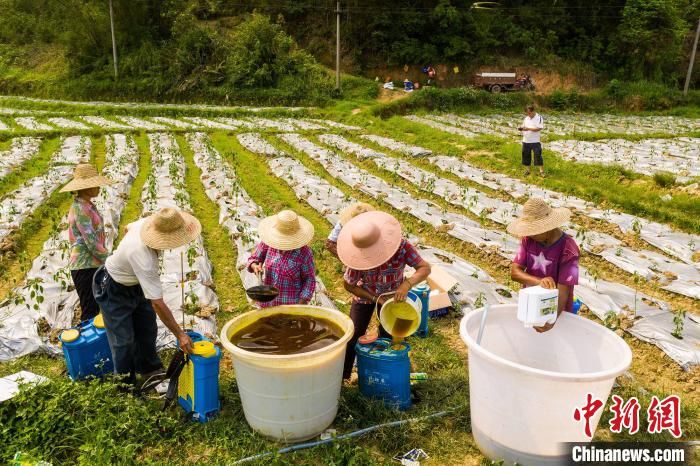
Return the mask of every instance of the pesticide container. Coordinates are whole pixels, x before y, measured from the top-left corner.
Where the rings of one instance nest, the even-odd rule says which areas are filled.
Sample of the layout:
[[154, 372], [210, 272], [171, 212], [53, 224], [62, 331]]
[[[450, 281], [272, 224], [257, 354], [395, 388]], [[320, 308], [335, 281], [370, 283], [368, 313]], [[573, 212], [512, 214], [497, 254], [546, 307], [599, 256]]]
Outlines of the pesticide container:
[[[263, 435], [284, 442], [296, 442], [309, 439], [322, 433], [334, 420], [338, 407], [346, 346], [354, 331], [353, 323], [348, 316], [334, 309], [303, 305], [288, 305], [247, 312], [229, 321], [222, 329], [221, 338], [224, 348], [232, 354], [233, 363], [244, 412], [247, 421], [252, 428]], [[343, 332], [342, 336], [331, 344], [320, 349], [296, 354], [280, 355], [262, 354], [242, 349], [232, 343], [231, 338], [238, 332], [259, 320], [276, 314], [297, 315], [323, 319], [337, 325]]]
[[194, 420], [204, 423], [208, 421], [218, 413], [220, 408], [219, 395], [219, 365], [221, 357], [221, 350], [210, 341], [197, 332], [191, 331], [187, 333], [193, 341], [193, 353], [189, 355], [189, 359], [183, 368], [178, 380], [178, 403]]
[[[542, 334], [523, 326], [516, 316], [517, 309], [516, 304], [490, 305], [480, 346], [476, 342], [484, 309], [474, 310], [461, 320], [460, 334], [468, 349], [471, 422], [474, 438], [481, 451], [492, 460], [525, 465], [567, 464], [567, 452], [561, 442], [587, 442], [591, 440], [585, 434], [583, 421], [574, 421], [573, 411], [586, 405], [588, 393], [606, 403], [616, 377], [629, 367], [632, 356], [630, 348], [621, 338], [603, 326], [567, 312], [562, 313], [551, 330]], [[591, 431], [594, 432], [604, 408], [600, 408], [590, 420]]]
[[428, 326], [430, 311], [429, 299], [430, 297], [430, 286], [426, 283], [422, 283], [412, 288], [412, 292], [418, 297], [421, 303], [421, 321], [417, 332], [417, 335], [424, 338], [428, 336], [429, 330]]
[[76, 327], [63, 330], [59, 335], [65, 359], [68, 374], [72, 380], [80, 380], [90, 376], [101, 377], [105, 374], [112, 373], [114, 370], [111, 353], [102, 315], [98, 314], [95, 318], [83, 322]]
[[380, 339], [369, 341], [360, 339], [356, 346], [358, 377], [358, 383], [360, 391], [364, 396], [383, 400], [387, 406], [402, 410], [410, 408], [411, 404], [410, 379], [410, 361], [409, 356], [410, 346], [404, 342], [394, 345], [387, 339]]
[[405, 338], [411, 335], [417, 331], [421, 325], [422, 317], [422, 303], [416, 293], [409, 291], [404, 302], [395, 302], [393, 298], [387, 300], [381, 308], [380, 316], [380, 323], [385, 330], [391, 335], [397, 339]]
[[518, 295], [518, 301], [517, 318], [528, 327], [539, 327], [549, 323], [553, 323], [557, 320], [558, 298], [558, 289], [546, 289], [539, 286], [523, 288]]

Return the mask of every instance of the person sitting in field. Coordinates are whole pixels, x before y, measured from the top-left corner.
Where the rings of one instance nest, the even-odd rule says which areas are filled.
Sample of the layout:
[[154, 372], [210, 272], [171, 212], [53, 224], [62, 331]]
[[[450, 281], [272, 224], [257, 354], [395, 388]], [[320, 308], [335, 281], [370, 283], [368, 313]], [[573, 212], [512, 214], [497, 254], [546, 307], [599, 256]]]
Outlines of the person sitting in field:
[[412, 92], [414, 89], [414, 85], [412, 81], [408, 80], [408, 78], [405, 78], [404, 83], [404, 91], [407, 92]]
[[248, 260], [248, 271], [260, 275], [264, 273], [264, 284], [273, 286], [279, 290], [279, 295], [272, 301], [259, 304], [262, 308], [290, 304], [308, 304], [313, 296], [316, 284], [313, 254], [308, 244], [312, 241], [314, 234], [314, 227], [309, 221], [290, 210], [283, 210], [277, 214], [264, 219], [259, 223], [258, 232], [261, 240]]
[[326, 249], [330, 251], [335, 257], [338, 257], [337, 250], [337, 244], [338, 238], [344, 224], [346, 224], [353, 218], [363, 213], [367, 212], [374, 211], [374, 207], [369, 204], [361, 202], [356, 202], [347, 207], [340, 212], [338, 221], [335, 225], [328, 237], [325, 244]]
[[[347, 268], [344, 277], [344, 288], [354, 296], [350, 312], [350, 316], [354, 324], [354, 333], [347, 346], [343, 374], [344, 379], [350, 379], [355, 358], [355, 346], [359, 338], [366, 332], [375, 309], [378, 315], [382, 307], [392, 294], [395, 301], [403, 302], [411, 288], [426, 279], [430, 273], [431, 267], [419, 254], [414, 246], [402, 237], [401, 225], [393, 216], [384, 212], [372, 211], [360, 214], [345, 224], [339, 235], [337, 252], [340, 260]], [[404, 278], [404, 270], [407, 265], [415, 269], [415, 273], [409, 278]], [[380, 325], [380, 336], [389, 336]]]
[[[574, 286], [578, 284], [579, 272], [579, 249], [574, 239], [562, 231], [561, 227], [569, 221], [572, 212], [565, 208], [552, 209], [542, 198], [531, 198], [524, 204], [522, 217], [507, 226], [507, 232], [522, 238], [520, 248], [511, 265], [511, 278], [525, 287], [538, 285], [548, 289], [559, 289], [558, 314], [564, 311], [573, 312], [574, 294]], [[535, 327], [538, 332], [549, 331], [555, 324], [548, 324], [542, 327]]]
[[103, 265], [109, 254], [105, 242], [105, 235], [103, 218], [91, 200], [99, 195], [100, 187], [113, 183], [108, 179], [98, 174], [97, 170], [90, 164], [79, 164], [75, 169], [73, 178], [60, 192], [74, 192], [75, 196], [68, 215], [68, 233], [71, 246], [69, 265], [71, 276], [80, 302], [81, 314], [80, 318], [81, 322], [95, 317], [99, 312], [99, 307], [92, 293], [92, 283], [93, 277], [98, 268]]

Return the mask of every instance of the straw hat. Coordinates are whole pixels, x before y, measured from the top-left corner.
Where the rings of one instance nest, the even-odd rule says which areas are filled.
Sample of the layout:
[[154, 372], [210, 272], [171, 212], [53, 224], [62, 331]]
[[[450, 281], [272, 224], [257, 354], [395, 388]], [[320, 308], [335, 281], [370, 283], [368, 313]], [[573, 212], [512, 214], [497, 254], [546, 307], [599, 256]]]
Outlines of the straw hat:
[[297, 249], [310, 243], [314, 235], [314, 226], [306, 219], [299, 216], [294, 212], [290, 210], [283, 210], [277, 214], [266, 218], [260, 221], [258, 228], [258, 233], [262, 241], [270, 247], [283, 251], [287, 251]]
[[73, 179], [62, 188], [59, 192], [70, 192], [113, 184], [112, 181], [105, 177], [98, 174], [97, 170], [90, 164], [82, 163], [77, 165], [74, 171]]
[[339, 215], [339, 220], [341, 225], [345, 225], [353, 218], [363, 213], [368, 212], [375, 211], [375, 209], [372, 205], [365, 203], [361, 202], [357, 202], [350, 205], [342, 210]]
[[528, 199], [523, 208], [522, 217], [508, 225], [507, 231], [512, 234], [519, 237], [538, 235], [562, 226], [568, 222], [571, 216], [571, 211], [566, 208], [557, 208], [553, 209], [541, 198], [536, 197]]
[[140, 234], [142, 240], [144, 244], [153, 249], [160, 250], [173, 249], [184, 245], [194, 240], [201, 232], [201, 224], [196, 218], [185, 212], [179, 211], [174, 208], [164, 208], [159, 211], [151, 215], [147, 218], [142, 226]]
[[393, 216], [387, 213], [378, 211], [373, 211], [359, 214], [343, 226], [339, 236], [337, 249], [339, 258], [344, 265], [356, 270], [369, 270], [384, 264], [394, 255], [401, 245], [402, 237], [401, 225]]

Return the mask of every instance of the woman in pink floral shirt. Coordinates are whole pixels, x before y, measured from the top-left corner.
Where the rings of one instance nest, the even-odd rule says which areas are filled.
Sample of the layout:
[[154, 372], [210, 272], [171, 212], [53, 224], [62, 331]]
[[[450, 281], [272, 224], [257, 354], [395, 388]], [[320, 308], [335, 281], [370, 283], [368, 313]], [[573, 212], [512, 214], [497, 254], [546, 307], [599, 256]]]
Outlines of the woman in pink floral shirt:
[[247, 262], [249, 271], [258, 274], [264, 273], [264, 284], [276, 287], [279, 291], [279, 295], [272, 301], [258, 304], [262, 307], [269, 307], [288, 304], [308, 304], [312, 299], [316, 284], [315, 275], [315, 269], [312, 252], [308, 245], [313, 238], [314, 232], [313, 224], [288, 209], [277, 214], [262, 220], [258, 228], [258, 232], [262, 241], [258, 244]]
[[74, 284], [79, 297], [81, 309], [81, 322], [95, 317], [100, 311], [92, 293], [92, 279], [97, 268], [103, 265], [109, 253], [105, 246], [105, 234], [102, 216], [91, 200], [100, 194], [100, 186], [112, 183], [107, 178], [100, 176], [91, 164], [81, 164], [76, 167], [73, 180], [64, 187], [60, 192], [75, 192], [75, 197], [68, 215], [68, 231], [71, 248], [69, 266]]

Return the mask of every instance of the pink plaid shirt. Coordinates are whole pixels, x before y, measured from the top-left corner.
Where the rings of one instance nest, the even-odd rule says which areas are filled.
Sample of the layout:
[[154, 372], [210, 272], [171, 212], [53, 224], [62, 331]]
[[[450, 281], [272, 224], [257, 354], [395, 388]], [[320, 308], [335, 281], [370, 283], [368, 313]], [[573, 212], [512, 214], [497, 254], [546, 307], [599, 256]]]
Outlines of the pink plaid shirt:
[[[374, 296], [377, 297], [381, 294], [395, 291], [404, 280], [404, 270], [406, 265], [416, 268], [422, 262], [422, 258], [412, 244], [403, 239], [399, 248], [395, 254], [386, 262], [378, 267], [368, 270], [360, 271], [348, 268], [345, 273], [344, 279], [349, 284], [359, 286], [367, 291]], [[371, 301], [355, 296], [354, 301], [359, 303], [368, 304], [372, 304]]]
[[314, 293], [316, 284], [315, 277], [315, 268], [311, 249], [307, 246], [289, 251], [281, 251], [260, 242], [247, 262], [248, 270], [252, 272], [251, 265], [255, 262], [263, 264], [265, 271], [264, 284], [274, 286], [279, 289], [279, 296], [272, 301], [258, 304], [262, 307], [269, 307], [287, 304], [297, 304], [301, 301], [310, 301]]

